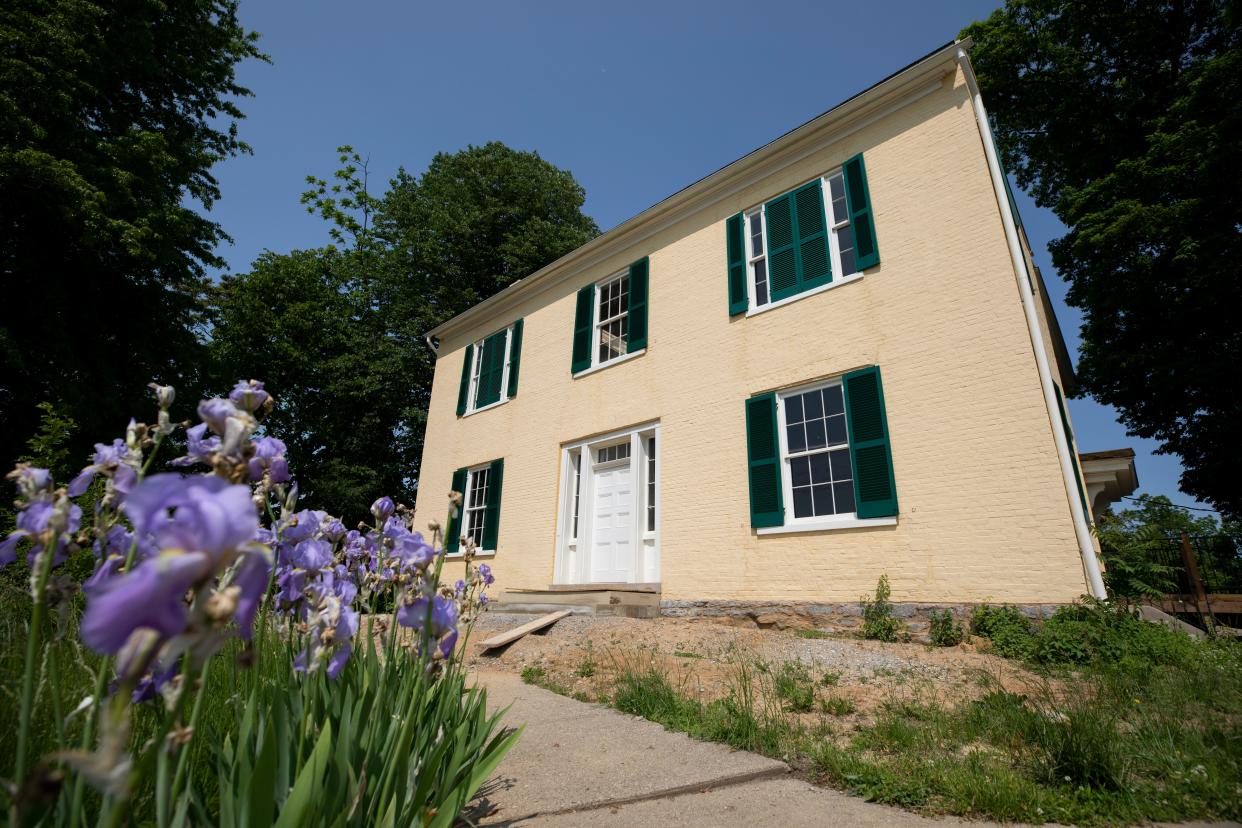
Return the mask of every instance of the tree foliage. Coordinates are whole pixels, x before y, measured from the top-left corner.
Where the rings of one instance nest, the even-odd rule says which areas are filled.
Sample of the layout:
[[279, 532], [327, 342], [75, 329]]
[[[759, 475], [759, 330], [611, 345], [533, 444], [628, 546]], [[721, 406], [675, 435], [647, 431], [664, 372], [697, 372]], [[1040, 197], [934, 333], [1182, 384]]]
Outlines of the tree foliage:
[[422, 338], [432, 328], [578, 246], [599, 233], [595, 223], [581, 212], [585, 193], [572, 176], [531, 153], [492, 143], [436, 157], [420, 177], [401, 170], [381, 196], [371, 192], [367, 162], [349, 147], [340, 147], [340, 166], [329, 180], [312, 177], [302, 200], [308, 211], [325, 218], [330, 243], [321, 249], [262, 255], [247, 273], [227, 278], [212, 295], [212, 349], [220, 384], [256, 375], [282, 391], [269, 421], [298, 459], [296, 470], [306, 504], [334, 503], [348, 518], [362, 517], [377, 494], [388, 492], [414, 502], [435, 361]]
[[131, 411], [146, 400], [142, 389], [153, 379], [176, 385], [190, 396], [197, 391], [202, 347], [196, 334], [205, 266], [219, 264], [212, 247], [225, 236], [220, 227], [194, 210], [193, 201], [209, 208], [219, 193], [210, 169], [217, 161], [247, 150], [235, 127], [242, 114], [234, 101], [250, 93], [235, 82], [236, 63], [259, 55], [255, 36], [237, 22], [237, 0], [9, 0], [0, 6], [0, 268], [6, 305], [0, 333], [0, 459], [10, 464], [39, 422], [38, 403], [52, 400], [81, 427], [70, 451], [78, 460], [89, 448], [85, 435], [121, 433]]
[[1050, 207], [1070, 231], [1049, 246], [1056, 269], [1069, 283], [1068, 302], [1084, 313], [1079, 371], [1082, 390], [1116, 409], [1130, 433], [1160, 441], [1162, 452], [1180, 455], [1185, 468], [1180, 488], [1235, 516], [1242, 514], [1242, 488], [1236, 485], [1233, 459], [1242, 436], [1242, 399], [1228, 380], [1242, 359], [1242, 329], [1235, 310], [1242, 305], [1242, 231], [1242, 108], [1242, 45], [1239, 41], [1239, 5], [1229, 0], [1112, 0], [1080, 4], [1067, 0], [1009, 0], [1003, 8], [962, 32], [976, 40], [972, 56], [1006, 166], [1040, 206]]

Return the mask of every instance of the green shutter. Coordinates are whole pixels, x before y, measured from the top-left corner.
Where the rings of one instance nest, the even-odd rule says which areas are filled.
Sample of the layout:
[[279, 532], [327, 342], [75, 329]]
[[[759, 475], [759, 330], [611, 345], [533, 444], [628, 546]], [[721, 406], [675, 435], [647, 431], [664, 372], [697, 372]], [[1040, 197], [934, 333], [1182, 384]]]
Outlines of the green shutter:
[[1085, 518], [1089, 524], [1094, 522], [1093, 517], [1086, 498], [1083, 486], [1078, 456], [1075, 445], [1062, 392], [1058, 384], [1054, 382], [1054, 390], [1062, 423], [1064, 428], [1074, 474]]
[[748, 305], [747, 262], [744, 228], [744, 216], [740, 212], [726, 220], [727, 254], [727, 275], [729, 310], [731, 316], [746, 312]]
[[775, 393], [769, 392], [747, 400], [745, 406], [751, 522], [752, 527], [767, 527], [784, 525], [784, 513], [775, 399]]
[[488, 337], [483, 343], [478, 384], [476, 391], [475, 408], [480, 408], [499, 401], [503, 376], [507, 330], [503, 330]]
[[474, 352], [472, 344], [468, 344], [465, 350], [459, 390], [459, 395], [457, 407], [457, 416], [460, 417], [466, 414], [469, 389]]
[[798, 266], [799, 292], [829, 283], [832, 279], [823, 196], [823, 189], [820, 178], [793, 192], [793, 200], [798, 241]]
[[880, 261], [863, 155], [860, 153], [847, 160], [843, 166], [844, 179], [847, 201], [847, 207], [855, 239], [856, 267], [861, 271], [878, 265]]
[[445, 532], [445, 541], [444, 546], [447, 553], [453, 554], [459, 552], [462, 521], [462, 516], [464, 515], [466, 492], [464, 491], [466, 483], [467, 469], [461, 468], [454, 471], [452, 478], [451, 490], [462, 494], [462, 503], [458, 510], [458, 516], [449, 520]]
[[843, 381], [845, 404], [848, 420], [851, 459], [856, 499], [857, 516], [862, 519], [897, 515], [898, 508], [880, 370], [873, 366], [847, 374]]
[[799, 285], [792, 192], [771, 200], [764, 206], [767, 231], [767, 262], [771, 302], [795, 295], [799, 289]]
[[523, 319], [517, 319], [512, 327], [509, 361], [509, 368], [507, 388], [507, 395], [510, 399], [516, 396], [518, 388], [518, 378], [520, 363], [520, 358], [523, 330]]
[[649, 271], [649, 259], [645, 257], [629, 267], [628, 310], [628, 335], [627, 354], [647, 348], [648, 332], [647, 316]]
[[503, 459], [498, 459], [491, 462], [487, 483], [487, 489], [482, 538], [482, 549], [494, 552], [497, 547], [499, 518], [503, 480]]
[[595, 289], [593, 284], [580, 289], [577, 294], [576, 313], [573, 336], [571, 372], [577, 373], [590, 367], [591, 363], [591, 337], [592, 317]]

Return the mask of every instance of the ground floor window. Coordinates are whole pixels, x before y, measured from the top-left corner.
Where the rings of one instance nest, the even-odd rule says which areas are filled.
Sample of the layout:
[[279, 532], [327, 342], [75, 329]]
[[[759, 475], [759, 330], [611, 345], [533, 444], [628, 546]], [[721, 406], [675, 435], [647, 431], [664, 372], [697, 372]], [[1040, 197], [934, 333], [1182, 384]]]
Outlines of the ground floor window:
[[807, 389], [797, 389], [779, 396], [778, 400], [783, 430], [783, 459], [785, 483], [791, 495], [787, 502], [787, 511], [791, 506], [794, 519], [850, 514], [855, 511], [854, 493], [845, 409], [841, 383], [835, 383]]
[[465, 518], [462, 525], [465, 527], [464, 536], [468, 538], [479, 548], [483, 547], [487, 508], [488, 482], [490, 470], [487, 466], [467, 471], [467, 486], [464, 500]]

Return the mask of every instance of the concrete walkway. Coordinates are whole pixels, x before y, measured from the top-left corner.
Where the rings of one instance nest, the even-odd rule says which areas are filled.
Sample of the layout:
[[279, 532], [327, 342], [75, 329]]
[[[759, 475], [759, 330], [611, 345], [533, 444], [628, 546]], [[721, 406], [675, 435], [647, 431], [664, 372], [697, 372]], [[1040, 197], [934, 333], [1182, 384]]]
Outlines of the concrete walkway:
[[791, 776], [785, 763], [667, 731], [662, 726], [597, 705], [586, 704], [525, 684], [511, 674], [485, 672], [477, 677], [488, 690], [492, 708], [511, 706], [504, 720], [510, 726], [526, 725], [524, 733], [493, 779], [486, 783], [468, 815], [481, 826], [579, 826], [589, 822], [593, 828], [612, 826], [664, 826], [777, 825], [781, 828], [840, 825], [859, 826], [982, 826], [988, 823], [926, 818], [812, 785]]

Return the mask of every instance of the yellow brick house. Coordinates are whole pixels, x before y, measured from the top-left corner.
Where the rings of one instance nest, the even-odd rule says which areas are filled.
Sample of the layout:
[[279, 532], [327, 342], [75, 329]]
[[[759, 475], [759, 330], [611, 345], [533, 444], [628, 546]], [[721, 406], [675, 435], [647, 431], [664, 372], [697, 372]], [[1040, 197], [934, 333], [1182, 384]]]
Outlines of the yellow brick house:
[[887, 573], [896, 601], [931, 604], [1005, 601], [1028, 605], [1058, 604], [1104, 591], [1062, 390], [1073, 383], [1072, 368], [1003, 176], [968, 58], [969, 42], [946, 45], [847, 101], [672, 196], [429, 332], [437, 357], [419, 488], [418, 523], [443, 518], [445, 491], [465, 492], [464, 511], [450, 531], [449, 552], [460, 556], [462, 535], [478, 546], [509, 598], [609, 589], [650, 594], [666, 614], [715, 614], [750, 605], [854, 603]]

